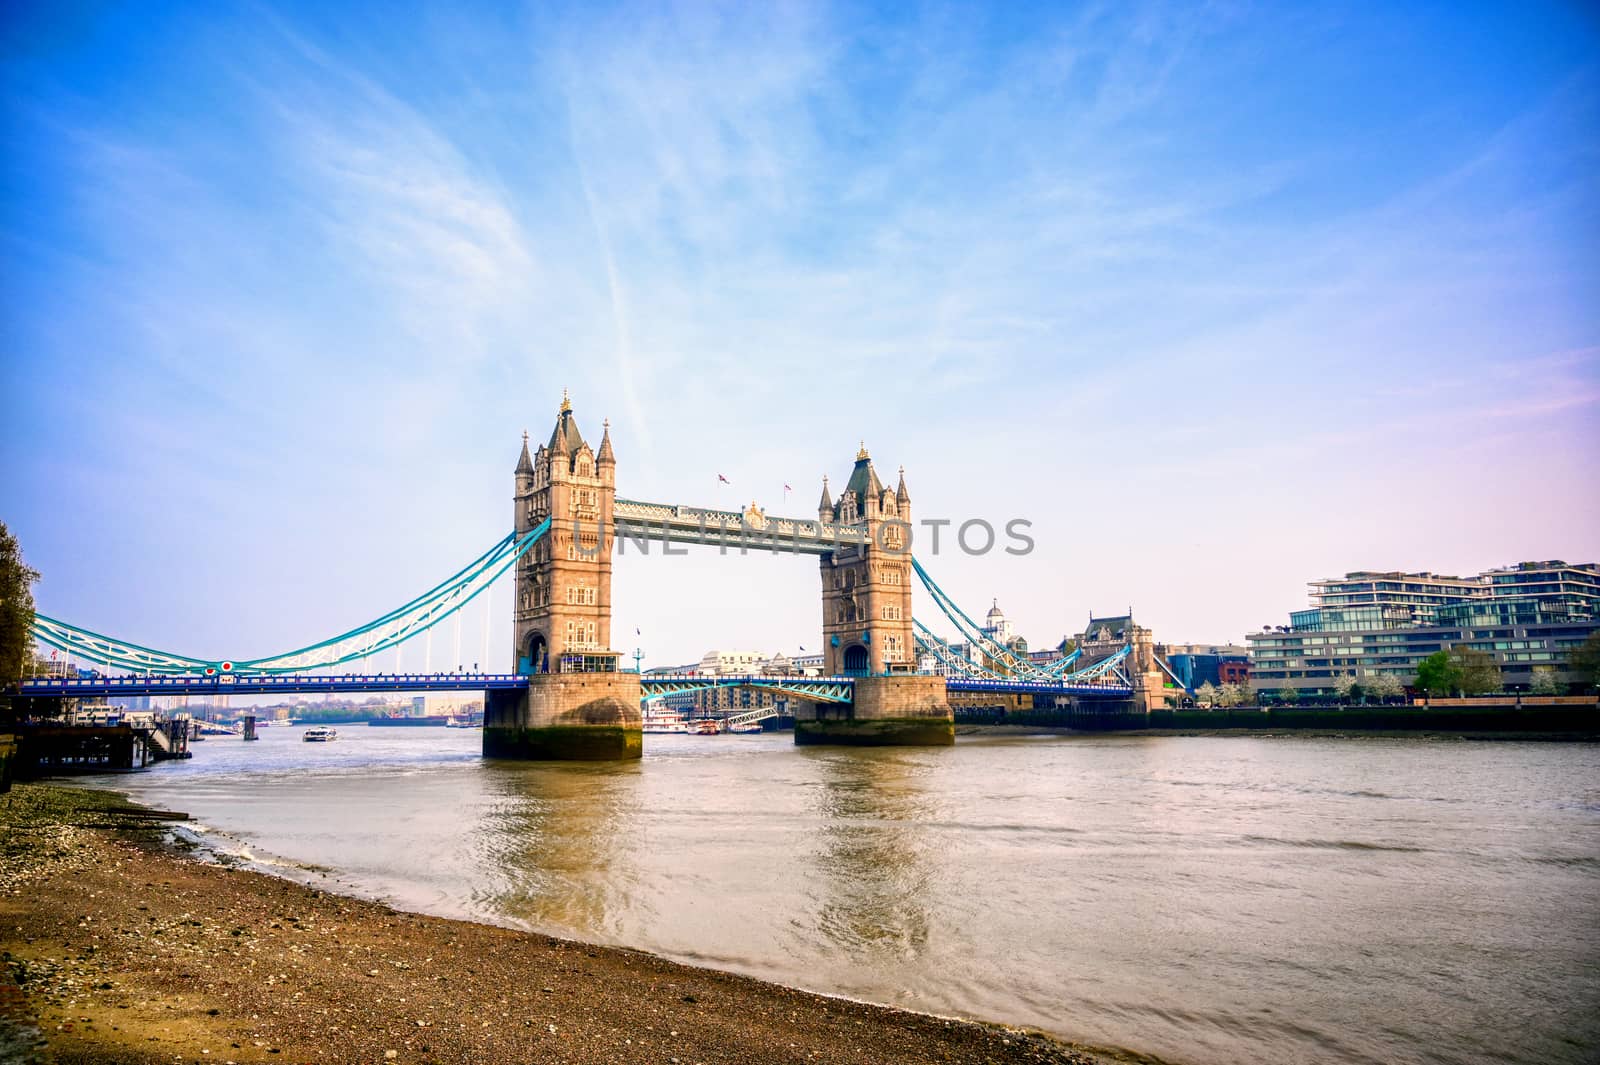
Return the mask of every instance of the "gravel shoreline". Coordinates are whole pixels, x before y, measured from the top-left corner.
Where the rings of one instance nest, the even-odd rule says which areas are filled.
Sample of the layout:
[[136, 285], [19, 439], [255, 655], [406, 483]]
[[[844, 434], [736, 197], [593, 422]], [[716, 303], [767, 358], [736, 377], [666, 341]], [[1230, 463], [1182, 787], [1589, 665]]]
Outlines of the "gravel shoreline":
[[0, 1061], [148, 1064], [186, 1062], [612, 1063], [947, 1062], [1096, 1064], [1154, 1061], [1139, 1054], [1074, 1047], [1038, 1033], [857, 1003], [627, 951], [491, 926], [415, 914], [187, 856], [162, 821], [113, 792], [19, 783], [0, 806]]

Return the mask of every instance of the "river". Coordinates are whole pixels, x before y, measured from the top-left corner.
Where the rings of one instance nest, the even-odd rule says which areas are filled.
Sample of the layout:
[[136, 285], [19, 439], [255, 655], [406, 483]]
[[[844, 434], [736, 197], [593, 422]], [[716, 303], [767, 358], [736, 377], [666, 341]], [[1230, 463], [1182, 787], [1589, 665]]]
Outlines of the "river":
[[1192, 1065], [1291, 1062], [1592, 1062], [1600, 1058], [1600, 745], [1402, 739], [963, 736], [953, 749], [795, 748], [791, 736], [646, 736], [645, 758], [633, 764], [485, 763], [477, 730], [341, 726], [333, 744], [301, 743], [298, 728], [264, 728], [257, 744], [216, 737], [196, 745], [193, 760], [97, 781], [155, 806], [190, 811], [211, 845], [295, 876], [411, 908], [637, 948], [820, 991], [926, 1011], [1030, 1025], [1090, 1044], [1125, 1047]]

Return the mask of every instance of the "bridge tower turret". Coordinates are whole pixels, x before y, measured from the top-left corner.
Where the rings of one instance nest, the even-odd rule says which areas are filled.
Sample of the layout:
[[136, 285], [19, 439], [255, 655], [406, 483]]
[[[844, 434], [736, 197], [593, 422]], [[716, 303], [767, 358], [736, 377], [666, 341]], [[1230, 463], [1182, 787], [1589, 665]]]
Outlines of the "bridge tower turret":
[[531, 498], [533, 494], [535, 477], [533, 464], [528, 445], [529, 435], [525, 429], [522, 435], [522, 447], [515, 473], [514, 512], [514, 529], [519, 537], [532, 529], [535, 523], [532, 516]]

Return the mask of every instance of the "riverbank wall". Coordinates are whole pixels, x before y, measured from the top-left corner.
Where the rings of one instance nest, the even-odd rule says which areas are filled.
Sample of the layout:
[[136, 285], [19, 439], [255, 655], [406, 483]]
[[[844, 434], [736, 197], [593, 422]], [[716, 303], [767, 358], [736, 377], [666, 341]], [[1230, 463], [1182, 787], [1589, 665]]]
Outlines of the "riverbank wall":
[[1552, 734], [1582, 737], [1600, 734], [1600, 711], [1591, 700], [1562, 705], [1531, 705], [1514, 701], [1485, 701], [1443, 700], [1433, 706], [1264, 708], [1160, 710], [1147, 713], [1100, 713], [1066, 709], [1040, 709], [1009, 711], [988, 720], [970, 723], [1017, 725], [1097, 731], [1162, 730], [1291, 730], [1399, 732], [1522, 733]]

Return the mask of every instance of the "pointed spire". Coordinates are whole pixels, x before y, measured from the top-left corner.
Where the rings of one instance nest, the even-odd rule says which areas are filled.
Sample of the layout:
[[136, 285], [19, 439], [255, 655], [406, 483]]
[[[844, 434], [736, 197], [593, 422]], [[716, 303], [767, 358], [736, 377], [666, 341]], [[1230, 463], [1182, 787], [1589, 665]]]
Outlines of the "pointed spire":
[[870, 457], [863, 440], [862, 439], [856, 458], [857, 462], [868, 460]]
[[576, 423], [569, 398], [564, 390], [562, 403], [555, 427], [547, 445], [548, 450], [569, 459], [576, 455], [586, 445]]
[[831, 516], [833, 508], [833, 503], [829, 491], [828, 478], [824, 474], [822, 491], [818, 506], [819, 514], [825, 515], [823, 520], [827, 520]]
[[522, 448], [516, 470], [516, 474], [532, 474], [534, 470], [528, 447], [529, 434], [525, 429], [522, 434]]
[[906, 484], [904, 466], [899, 467], [899, 481], [896, 494], [897, 502], [902, 508], [910, 502], [908, 489]]
[[609, 420], [605, 419], [603, 423], [603, 436], [597, 458], [597, 463], [615, 463], [615, 457], [609, 434]]

